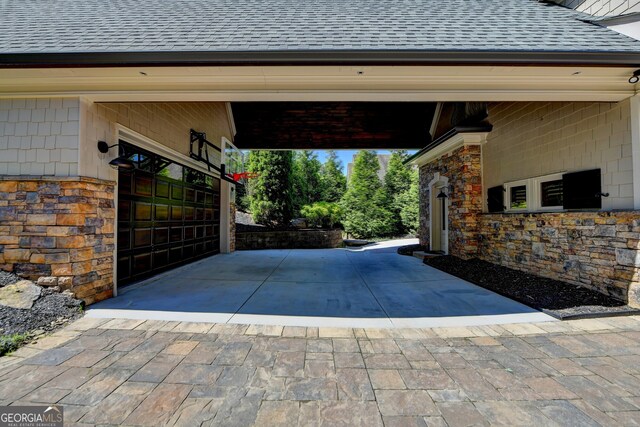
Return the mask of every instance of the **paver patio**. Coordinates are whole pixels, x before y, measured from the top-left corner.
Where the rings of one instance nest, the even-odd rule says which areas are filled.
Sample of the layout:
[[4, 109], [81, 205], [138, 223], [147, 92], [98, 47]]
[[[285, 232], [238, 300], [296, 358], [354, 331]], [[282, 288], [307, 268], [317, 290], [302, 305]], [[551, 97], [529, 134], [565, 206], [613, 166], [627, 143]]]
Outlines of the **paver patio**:
[[0, 400], [2, 404], [62, 404], [68, 425], [111, 424], [142, 425], [376, 425], [396, 426], [403, 425], [455, 426], [478, 425], [636, 425], [640, 424], [640, 316], [532, 324], [424, 329], [354, 329], [187, 323], [113, 319], [83, 318], [56, 333], [0, 359]]

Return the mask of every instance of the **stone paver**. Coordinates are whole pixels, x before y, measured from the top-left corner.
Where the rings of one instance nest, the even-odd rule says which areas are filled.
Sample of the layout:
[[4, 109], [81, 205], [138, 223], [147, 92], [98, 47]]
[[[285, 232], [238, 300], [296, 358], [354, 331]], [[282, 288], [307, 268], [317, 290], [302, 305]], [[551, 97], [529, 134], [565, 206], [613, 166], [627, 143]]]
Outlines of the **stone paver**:
[[324, 425], [409, 426], [530, 425], [602, 426], [636, 425], [640, 423], [640, 316], [537, 325], [509, 325], [461, 328], [395, 330], [207, 325], [200, 323], [83, 319], [0, 360], [0, 404], [63, 404], [67, 423], [82, 425], [126, 424], [143, 425]]

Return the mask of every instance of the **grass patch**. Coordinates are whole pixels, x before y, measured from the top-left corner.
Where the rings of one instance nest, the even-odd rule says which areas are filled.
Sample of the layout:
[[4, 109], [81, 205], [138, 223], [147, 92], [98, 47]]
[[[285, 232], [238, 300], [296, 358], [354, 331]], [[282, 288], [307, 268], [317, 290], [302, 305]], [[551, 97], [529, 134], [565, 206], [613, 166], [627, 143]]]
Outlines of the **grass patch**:
[[24, 344], [29, 338], [29, 333], [24, 333], [22, 334], [18, 334], [4, 335], [0, 336], [0, 356], [4, 356], [6, 354], [16, 350]]

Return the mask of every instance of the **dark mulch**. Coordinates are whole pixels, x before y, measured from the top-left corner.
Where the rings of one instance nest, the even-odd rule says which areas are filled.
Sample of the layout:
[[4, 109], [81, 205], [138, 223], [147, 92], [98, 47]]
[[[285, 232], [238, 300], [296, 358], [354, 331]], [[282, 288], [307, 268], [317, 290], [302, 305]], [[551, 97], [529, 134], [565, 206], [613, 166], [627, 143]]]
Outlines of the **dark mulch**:
[[397, 252], [398, 254], [408, 256], [413, 256], [413, 252], [416, 251], [422, 251], [426, 252], [426, 248], [423, 246], [419, 244], [411, 244], [413, 245], [409, 245], [398, 247]]
[[1, 270], [0, 271], [0, 287], [6, 286], [17, 282], [23, 279], [20, 278], [20, 277], [12, 273]]
[[584, 287], [530, 274], [477, 259], [465, 260], [452, 256], [443, 256], [432, 258], [425, 258], [424, 263], [492, 291], [544, 312], [554, 317], [565, 320], [570, 319], [599, 317], [621, 315], [640, 314], [640, 310], [631, 308], [623, 302], [619, 300]]
[[0, 334], [5, 335], [31, 333], [38, 335], [47, 332], [53, 331], [65, 324], [78, 318], [82, 317], [82, 301], [74, 298], [69, 294], [65, 293], [60, 293], [50, 288], [44, 288], [42, 295], [34, 304], [31, 309], [18, 309], [4, 306], [0, 306]]

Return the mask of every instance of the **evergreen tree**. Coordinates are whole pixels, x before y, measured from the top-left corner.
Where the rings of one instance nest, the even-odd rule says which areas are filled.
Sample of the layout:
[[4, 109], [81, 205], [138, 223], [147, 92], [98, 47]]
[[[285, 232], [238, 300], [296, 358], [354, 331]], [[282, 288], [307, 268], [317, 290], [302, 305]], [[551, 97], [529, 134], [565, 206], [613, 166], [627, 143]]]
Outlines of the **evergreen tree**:
[[335, 151], [332, 150], [327, 152], [327, 158], [321, 169], [321, 177], [323, 190], [322, 199], [323, 201], [332, 202], [339, 202], [346, 191], [346, 178], [342, 171], [342, 164]]
[[293, 160], [291, 151], [251, 151], [249, 157], [247, 171], [258, 173], [257, 178], [249, 180], [250, 208], [254, 219], [257, 223], [269, 226], [287, 226], [293, 215], [293, 204], [291, 187]]
[[[398, 235], [403, 234], [409, 231], [405, 225], [402, 219], [401, 213], [407, 202], [411, 201], [411, 197], [407, 195], [412, 184], [412, 170], [410, 166], [403, 164], [403, 162], [408, 156], [406, 150], [396, 150], [392, 152], [384, 180], [384, 187], [387, 194], [389, 203], [388, 208], [392, 212], [393, 218], [392, 222], [393, 226], [392, 233]], [[412, 210], [412, 207], [407, 208]]]
[[344, 214], [343, 224], [347, 232], [359, 238], [365, 238], [385, 236], [392, 232], [392, 215], [388, 208], [387, 195], [377, 175], [380, 166], [375, 151], [367, 151], [363, 150], [358, 153], [355, 160], [352, 174], [345, 194], [341, 201]]
[[407, 190], [397, 195], [395, 199], [396, 206], [399, 206], [400, 212], [399, 212], [403, 228], [403, 232], [413, 234], [415, 235], [418, 231], [419, 225], [419, 178], [418, 170], [414, 169], [411, 172], [411, 184]]
[[302, 150], [294, 153], [293, 170], [292, 177], [293, 202], [295, 214], [299, 215], [302, 207], [306, 205], [310, 205], [322, 199], [322, 185], [320, 171], [322, 166], [315, 153], [311, 150]]

